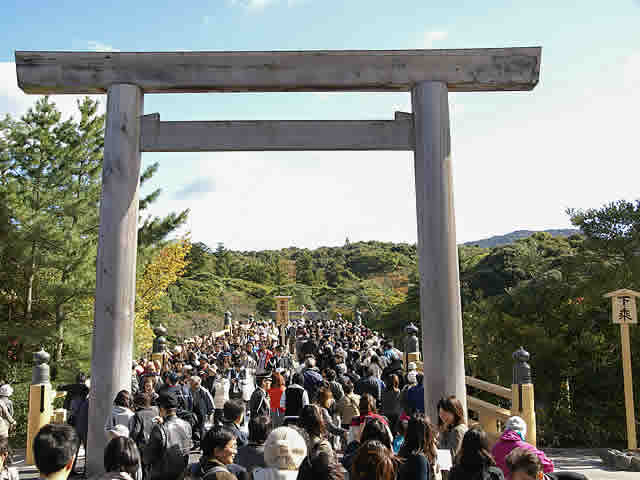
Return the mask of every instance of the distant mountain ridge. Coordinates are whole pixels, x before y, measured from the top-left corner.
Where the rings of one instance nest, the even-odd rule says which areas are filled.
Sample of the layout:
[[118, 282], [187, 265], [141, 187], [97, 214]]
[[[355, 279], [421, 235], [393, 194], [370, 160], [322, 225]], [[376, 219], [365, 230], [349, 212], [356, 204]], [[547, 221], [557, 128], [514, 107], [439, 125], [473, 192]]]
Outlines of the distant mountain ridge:
[[484, 248], [489, 248], [511, 244], [517, 240], [528, 237], [539, 232], [545, 232], [550, 234], [554, 237], [566, 237], [580, 233], [580, 229], [550, 229], [539, 231], [525, 230], [519, 230], [502, 235], [493, 236], [489, 238], [473, 241], [463, 243], [463, 245], [472, 246], [478, 246]]

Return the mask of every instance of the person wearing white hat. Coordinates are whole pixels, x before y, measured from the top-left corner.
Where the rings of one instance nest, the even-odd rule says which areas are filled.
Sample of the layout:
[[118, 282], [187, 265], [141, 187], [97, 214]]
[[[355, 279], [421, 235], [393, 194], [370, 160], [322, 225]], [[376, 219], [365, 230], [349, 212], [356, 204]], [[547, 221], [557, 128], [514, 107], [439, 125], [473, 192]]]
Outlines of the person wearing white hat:
[[14, 411], [13, 404], [10, 398], [13, 394], [13, 388], [9, 384], [5, 384], [0, 387], [0, 402], [4, 403], [12, 417], [14, 415]]
[[8, 397], [12, 395], [13, 391], [11, 387], [5, 384], [0, 389], [2, 393], [1, 397], [2, 401], [0, 401], [0, 439], [8, 439], [9, 434], [9, 430], [13, 428], [16, 424], [12, 414], [13, 407], [11, 403], [11, 412], [6, 401], [10, 399]]
[[267, 468], [258, 468], [253, 471], [253, 480], [295, 480], [298, 475], [298, 470], [304, 459], [307, 455], [307, 448], [305, 440], [295, 429], [288, 427], [279, 427], [270, 433], [265, 443], [264, 450], [264, 458]]

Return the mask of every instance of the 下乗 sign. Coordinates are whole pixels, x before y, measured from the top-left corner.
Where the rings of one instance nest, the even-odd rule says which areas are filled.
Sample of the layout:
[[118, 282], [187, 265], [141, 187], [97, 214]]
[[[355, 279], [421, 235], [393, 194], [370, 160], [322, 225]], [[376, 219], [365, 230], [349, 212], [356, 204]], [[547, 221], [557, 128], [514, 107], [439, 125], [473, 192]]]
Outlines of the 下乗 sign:
[[604, 296], [612, 299], [612, 322], [615, 324], [637, 324], [637, 316], [636, 297], [640, 296], [640, 293], [626, 289], [623, 289], [608, 293]]

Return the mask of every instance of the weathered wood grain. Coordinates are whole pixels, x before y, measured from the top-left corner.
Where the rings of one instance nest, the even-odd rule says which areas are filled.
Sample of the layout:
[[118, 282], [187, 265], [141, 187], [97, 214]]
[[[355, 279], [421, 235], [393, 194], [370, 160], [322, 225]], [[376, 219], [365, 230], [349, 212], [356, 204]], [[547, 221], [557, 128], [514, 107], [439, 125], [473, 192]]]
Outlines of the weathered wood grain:
[[135, 307], [139, 188], [141, 157], [139, 146], [140, 124], [139, 118], [143, 111], [143, 95], [140, 89], [132, 85], [114, 85], [108, 91], [100, 215], [99, 238], [96, 267], [96, 287], [91, 372], [91, 400], [89, 404], [89, 421], [87, 455], [87, 470], [91, 476], [103, 470], [104, 449], [108, 443], [103, 424], [112, 409], [114, 397], [121, 389], [131, 389], [131, 369]]
[[382, 51], [286, 51], [264, 52], [46, 52], [18, 51], [15, 55], [19, 87], [27, 93], [42, 94], [81, 94], [104, 93], [112, 84], [127, 83], [139, 86], [146, 93], [305, 91], [408, 91], [418, 83], [426, 81], [445, 82], [450, 92], [479, 91], [530, 90], [538, 83], [540, 69], [541, 47], [520, 48]]
[[392, 151], [410, 151], [414, 149], [413, 132], [413, 123], [409, 117], [400, 120], [346, 121], [160, 121], [160, 114], [152, 114], [142, 117], [141, 151], [147, 152], [287, 151], [387, 150]]
[[412, 90], [412, 101], [415, 137], [415, 172], [417, 228], [418, 237], [417, 246], [420, 281], [420, 305], [423, 347], [425, 413], [432, 418], [438, 418], [437, 404], [440, 398], [454, 394], [461, 402], [466, 413], [466, 394], [463, 337], [454, 204], [448, 97], [446, 84], [439, 82], [422, 82]]

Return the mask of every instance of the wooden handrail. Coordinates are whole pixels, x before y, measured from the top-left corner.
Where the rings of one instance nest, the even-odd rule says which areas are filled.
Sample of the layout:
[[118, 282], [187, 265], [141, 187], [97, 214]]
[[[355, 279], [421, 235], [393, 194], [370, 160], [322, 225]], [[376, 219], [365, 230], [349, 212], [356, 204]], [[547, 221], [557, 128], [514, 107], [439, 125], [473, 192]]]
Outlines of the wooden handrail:
[[511, 411], [505, 409], [471, 396], [467, 396], [468, 409], [476, 411], [482, 410], [493, 413], [498, 419], [505, 421], [512, 416]]
[[466, 376], [466, 384], [470, 386], [496, 395], [506, 399], [511, 400], [512, 398], [512, 390], [508, 388], [494, 384], [478, 379], [474, 377]]

